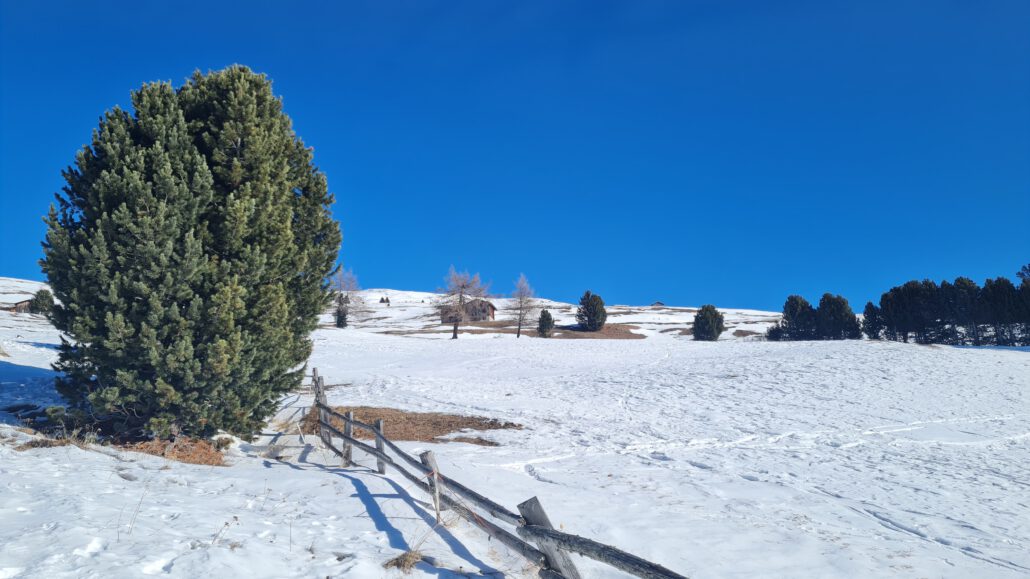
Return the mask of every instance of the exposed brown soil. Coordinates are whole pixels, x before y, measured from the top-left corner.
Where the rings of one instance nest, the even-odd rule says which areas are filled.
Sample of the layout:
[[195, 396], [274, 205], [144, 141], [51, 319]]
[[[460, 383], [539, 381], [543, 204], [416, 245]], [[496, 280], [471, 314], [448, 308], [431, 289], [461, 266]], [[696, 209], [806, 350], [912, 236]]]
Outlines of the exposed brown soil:
[[644, 339], [647, 337], [633, 332], [630, 330], [639, 329], [639, 326], [628, 324], [612, 324], [608, 323], [600, 330], [595, 332], [583, 331], [576, 325], [556, 327], [555, 331], [551, 338], [562, 339]]
[[660, 330], [661, 333], [673, 333], [682, 336], [693, 336], [693, 327], [684, 327], [682, 328], [669, 328]]
[[[374, 425], [376, 420], [381, 419], [385, 422], [383, 432], [388, 439], [396, 441], [449, 442], [455, 441], [488, 446], [498, 446], [494, 442], [475, 436], [461, 436], [450, 438], [441, 438], [449, 434], [470, 430], [521, 429], [521, 425], [478, 416], [467, 416], [439, 413], [424, 413], [410, 412], [391, 408], [358, 406], [359, 407], [333, 407], [338, 413], [354, 412], [354, 419], [365, 424]], [[316, 407], [311, 408], [301, 421], [301, 431], [306, 434], [313, 434], [317, 432], [318, 417]], [[353, 429], [354, 437], [360, 439], [373, 439], [373, 434], [359, 428]], [[343, 424], [341, 420], [331, 416], [330, 423], [339, 430], [343, 432]]]
[[223, 456], [211, 443], [205, 440], [181, 437], [173, 441], [154, 440], [120, 446], [126, 450], [145, 453], [184, 463], [203, 465], [220, 466], [224, 465]]
[[745, 337], [750, 336], [761, 335], [761, 332], [746, 330], [739, 329], [734, 331], [733, 332], [733, 336], [740, 337]]

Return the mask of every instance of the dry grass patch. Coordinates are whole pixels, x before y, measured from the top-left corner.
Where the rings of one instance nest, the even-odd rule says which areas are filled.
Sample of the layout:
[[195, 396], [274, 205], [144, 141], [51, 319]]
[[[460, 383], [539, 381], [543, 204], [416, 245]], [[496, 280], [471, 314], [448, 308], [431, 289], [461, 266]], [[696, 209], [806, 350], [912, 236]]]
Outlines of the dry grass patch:
[[205, 440], [181, 437], [173, 441], [154, 440], [121, 446], [126, 450], [145, 453], [184, 463], [201, 465], [224, 466], [224, 456], [211, 443]]
[[17, 451], [24, 451], [41, 448], [50, 448], [66, 446], [74, 444], [73, 440], [66, 438], [55, 439], [45, 438], [35, 438], [19, 445], [13, 449]]
[[[447, 442], [456, 441], [487, 446], [497, 446], [497, 444], [475, 436], [464, 436], [452, 438], [441, 438], [447, 435], [465, 430], [522, 429], [521, 425], [478, 416], [467, 416], [439, 413], [418, 413], [389, 408], [359, 406], [357, 407], [333, 407], [339, 413], [353, 412], [355, 420], [372, 425], [381, 418], [384, 422], [384, 434], [388, 439], [398, 441]], [[318, 426], [318, 415], [316, 407], [312, 407], [301, 421], [301, 431], [306, 434], [316, 434]], [[363, 429], [354, 428], [354, 437], [360, 439], [373, 439], [373, 435]], [[341, 420], [332, 416], [329, 423], [342, 432], [344, 425]]]
[[404, 553], [384, 563], [383, 567], [387, 569], [396, 568], [406, 574], [410, 573], [418, 563], [422, 561], [423, 557], [422, 553], [416, 550], [412, 550]]
[[646, 339], [645, 335], [635, 333], [631, 331], [639, 328], [639, 326], [630, 324], [606, 324], [601, 330], [595, 332], [583, 331], [579, 327], [574, 325], [568, 326], [561, 326], [556, 329], [551, 338], [560, 339]]
[[738, 330], [733, 331], [732, 335], [736, 337], [746, 337], [751, 336], [762, 335], [762, 332], [753, 331], [749, 330], [738, 329]]

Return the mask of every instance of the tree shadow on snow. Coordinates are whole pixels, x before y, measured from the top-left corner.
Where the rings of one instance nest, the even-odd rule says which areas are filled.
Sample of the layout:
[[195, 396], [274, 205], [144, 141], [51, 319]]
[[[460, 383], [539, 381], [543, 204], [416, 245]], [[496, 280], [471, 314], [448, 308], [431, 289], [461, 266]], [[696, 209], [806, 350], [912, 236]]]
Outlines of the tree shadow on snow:
[[465, 577], [483, 575], [503, 578], [503, 574], [477, 557], [445, 526], [436, 524], [435, 516], [422, 506], [428, 504], [414, 498], [408, 491], [393, 480], [364, 467], [359, 467], [360, 472], [379, 479], [389, 485], [395, 492], [386, 494], [373, 494], [365, 482], [354, 475], [355, 471], [308, 461], [311, 452], [316, 449], [311, 445], [306, 444], [297, 461], [305, 466], [281, 460], [264, 460], [265, 468], [272, 468], [277, 465], [283, 465], [295, 470], [309, 470], [313, 468], [325, 471], [348, 480], [354, 488], [355, 492], [352, 496], [361, 500], [366, 512], [378, 531], [385, 533], [392, 548], [405, 552], [419, 549], [418, 544], [413, 548], [404, 537], [401, 531], [393, 525], [380, 504], [381, 500], [399, 500], [408, 505], [414, 514], [423, 520], [428, 527], [426, 533], [436, 533], [454, 555], [468, 563], [474, 569], [467, 572], [462, 572], [436, 567], [424, 561], [416, 565], [421, 571], [443, 577]]

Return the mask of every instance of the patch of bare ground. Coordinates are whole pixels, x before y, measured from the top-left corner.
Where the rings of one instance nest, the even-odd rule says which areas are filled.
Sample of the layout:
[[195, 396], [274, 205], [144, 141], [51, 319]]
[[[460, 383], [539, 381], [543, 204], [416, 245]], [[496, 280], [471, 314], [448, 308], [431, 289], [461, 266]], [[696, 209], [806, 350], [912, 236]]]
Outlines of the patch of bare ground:
[[646, 336], [632, 332], [632, 330], [639, 329], [639, 326], [630, 324], [606, 324], [601, 330], [593, 332], [581, 330], [577, 325], [560, 326], [556, 329], [552, 337], [558, 339], [645, 339]]
[[180, 437], [172, 441], [157, 440], [121, 445], [122, 449], [149, 454], [180, 462], [191, 464], [217, 466], [224, 466], [223, 454], [206, 440], [184, 437]]
[[683, 327], [681, 328], [668, 328], [660, 330], [661, 333], [670, 333], [682, 336], [693, 336], [693, 327]]
[[734, 330], [732, 335], [736, 337], [743, 337], [760, 335], [763, 333], [749, 330], [737, 329], [739, 330]]
[[[468, 430], [522, 429], [521, 425], [478, 416], [467, 416], [439, 413], [417, 413], [390, 408], [357, 406], [359, 407], [333, 407], [339, 413], [353, 412], [355, 420], [369, 425], [380, 419], [384, 420], [384, 435], [391, 440], [399, 441], [446, 442], [463, 442], [485, 446], [497, 446], [497, 444], [477, 436], [467, 435], [443, 438], [450, 434]], [[318, 422], [317, 410], [313, 406], [301, 421], [301, 432], [308, 434], [316, 434]], [[356, 439], [373, 439], [373, 434], [359, 428], [352, 429]], [[339, 430], [343, 430], [342, 420], [331, 416], [330, 423]]]

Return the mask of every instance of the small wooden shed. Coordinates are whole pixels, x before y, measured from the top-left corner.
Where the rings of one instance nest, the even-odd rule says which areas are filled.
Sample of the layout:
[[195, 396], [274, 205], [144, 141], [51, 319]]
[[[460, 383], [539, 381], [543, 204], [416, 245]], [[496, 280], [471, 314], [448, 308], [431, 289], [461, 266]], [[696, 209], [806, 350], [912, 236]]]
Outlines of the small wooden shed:
[[11, 312], [20, 313], [30, 313], [30, 306], [31, 300], [23, 300], [7, 306], [3, 308]]
[[[496, 308], [491, 302], [481, 299], [472, 299], [464, 305], [465, 311], [465, 317], [464, 321], [477, 322], [495, 320]], [[441, 311], [441, 323], [448, 324], [452, 324], [457, 321], [461, 321], [454, 313], [452, 308], [443, 308]]]

